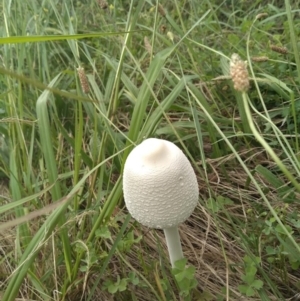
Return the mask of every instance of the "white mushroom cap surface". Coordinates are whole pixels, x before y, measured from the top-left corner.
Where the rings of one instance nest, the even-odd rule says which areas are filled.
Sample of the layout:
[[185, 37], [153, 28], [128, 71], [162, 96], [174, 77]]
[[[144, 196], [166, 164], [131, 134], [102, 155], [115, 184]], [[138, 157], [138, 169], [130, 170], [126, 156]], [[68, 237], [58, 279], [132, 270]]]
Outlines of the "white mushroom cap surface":
[[150, 138], [145, 140], [131, 151], [125, 163], [123, 178], [123, 186], [125, 202], [128, 209], [132, 216], [140, 223], [148, 227], [162, 229], [174, 227], [183, 222], [190, 216], [197, 204], [198, 200], [198, 186], [196, 176], [190, 163], [182, 151], [174, 144], [168, 141], [160, 139]]

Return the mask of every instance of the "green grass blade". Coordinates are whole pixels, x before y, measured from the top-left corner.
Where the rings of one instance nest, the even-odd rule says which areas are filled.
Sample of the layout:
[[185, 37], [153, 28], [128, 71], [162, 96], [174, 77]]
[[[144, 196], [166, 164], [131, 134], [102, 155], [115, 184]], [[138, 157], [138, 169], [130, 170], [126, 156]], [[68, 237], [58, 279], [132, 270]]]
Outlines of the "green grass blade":
[[69, 35], [71, 34], [65, 35], [67, 34], [57, 35], [35, 36], [17, 36], [1, 38], [0, 41], [0, 45], [3, 44], [13, 44], [24, 43], [45, 42], [51, 41], [72, 40], [76, 40], [90, 38], [95, 38], [111, 36], [116, 35], [128, 34], [136, 32], [137, 31], [127, 31], [123, 32], [98, 33], [90, 34], [77, 34]]
[[[58, 180], [58, 174], [55, 157], [52, 144], [50, 133], [50, 125], [49, 118], [48, 103], [50, 96], [50, 91], [46, 90], [41, 95], [37, 101], [36, 107], [38, 120], [40, 140], [41, 140], [41, 145], [45, 160], [48, 173], [49, 183], [54, 186], [51, 190], [52, 199], [55, 201], [60, 199], [62, 195], [61, 193], [60, 184]], [[71, 248], [69, 240], [66, 229], [61, 229], [61, 237], [63, 244], [63, 249], [65, 258], [65, 262], [68, 274], [71, 280]], [[51, 82], [48, 86], [52, 86], [56, 84], [60, 77], [58, 74]], [[60, 225], [63, 225], [66, 221], [64, 217], [65, 216], [61, 216]]]
[[[151, 90], [153, 86], [161, 72], [161, 70], [167, 58], [173, 53], [174, 47], [170, 47], [158, 53], [152, 61], [146, 74], [145, 74], [143, 83], [140, 89], [134, 109], [132, 116], [131, 121], [128, 137], [130, 141], [135, 141], [138, 139], [140, 130], [142, 126], [143, 121], [145, 117], [146, 110], [151, 93]], [[130, 149], [126, 149], [124, 153], [124, 159], [126, 159]]]

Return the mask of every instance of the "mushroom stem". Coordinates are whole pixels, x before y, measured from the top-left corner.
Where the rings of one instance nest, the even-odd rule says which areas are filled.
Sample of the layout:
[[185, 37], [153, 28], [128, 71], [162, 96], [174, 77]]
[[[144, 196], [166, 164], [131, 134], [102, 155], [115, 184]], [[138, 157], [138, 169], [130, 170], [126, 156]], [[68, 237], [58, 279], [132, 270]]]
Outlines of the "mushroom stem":
[[174, 263], [178, 260], [182, 259], [184, 257], [183, 254], [180, 238], [178, 228], [178, 226], [176, 226], [169, 228], [165, 228], [164, 231], [165, 236], [169, 254], [170, 259], [172, 267], [173, 268], [175, 267]]

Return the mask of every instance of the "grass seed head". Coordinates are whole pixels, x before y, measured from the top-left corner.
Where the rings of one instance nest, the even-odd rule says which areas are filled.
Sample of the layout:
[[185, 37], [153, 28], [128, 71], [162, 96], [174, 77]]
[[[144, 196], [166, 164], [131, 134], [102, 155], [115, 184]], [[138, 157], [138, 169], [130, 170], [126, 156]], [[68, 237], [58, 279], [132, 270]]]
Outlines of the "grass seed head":
[[234, 88], [238, 91], [242, 92], [246, 92], [249, 88], [250, 85], [248, 72], [247, 70], [247, 66], [246, 62], [242, 61], [238, 54], [233, 54], [231, 58], [230, 65], [230, 73], [234, 86]]
[[255, 62], [264, 62], [269, 60], [270, 59], [266, 56], [260, 56], [256, 57], [251, 57], [251, 60]]
[[165, 33], [167, 28], [166, 25], [162, 24], [164, 25], [161, 25], [160, 30], [162, 33]]
[[161, 4], [158, 4], [158, 12], [163, 16], [161, 17], [165, 17], [166, 16], [166, 12], [164, 8]]
[[168, 38], [173, 42], [174, 42], [174, 37], [173, 33], [169, 31], [167, 34]]
[[148, 37], [145, 36], [144, 39], [144, 44], [145, 48], [150, 55], [152, 54], [152, 47], [149, 41]]
[[101, 9], [107, 9], [108, 8], [108, 4], [107, 1], [103, 0], [98, 0], [98, 3]]
[[83, 92], [87, 94], [88, 93], [90, 92], [90, 88], [89, 86], [87, 77], [85, 73], [84, 68], [80, 67], [78, 67], [77, 70], [80, 82]]
[[268, 15], [268, 13], [261, 13], [256, 16], [256, 20], [267, 17]]
[[288, 49], [285, 47], [273, 45], [271, 43], [270, 48], [271, 50], [275, 52], [283, 54], [287, 54], [288, 53]]

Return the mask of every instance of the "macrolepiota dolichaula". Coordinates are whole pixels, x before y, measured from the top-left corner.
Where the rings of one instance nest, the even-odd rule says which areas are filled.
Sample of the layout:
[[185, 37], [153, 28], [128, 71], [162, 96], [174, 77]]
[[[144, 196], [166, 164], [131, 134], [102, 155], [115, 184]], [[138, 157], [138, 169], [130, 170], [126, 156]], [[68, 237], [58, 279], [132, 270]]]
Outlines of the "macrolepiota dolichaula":
[[184, 153], [173, 143], [162, 139], [150, 138], [145, 140], [131, 151], [125, 163], [123, 177], [123, 187], [126, 206], [131, 215], [140, 223], [151, 228], [163, 229], [165, 236], [171, 263], [173, 268], [175, 262], [183, 258], [183, 254], [178, 229], [178, 225], [183, 222], [190, 216], [197, 204], [199, 191], [198, 188], [197, 178], [191, 165]]

